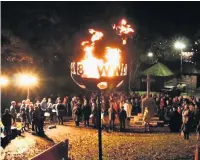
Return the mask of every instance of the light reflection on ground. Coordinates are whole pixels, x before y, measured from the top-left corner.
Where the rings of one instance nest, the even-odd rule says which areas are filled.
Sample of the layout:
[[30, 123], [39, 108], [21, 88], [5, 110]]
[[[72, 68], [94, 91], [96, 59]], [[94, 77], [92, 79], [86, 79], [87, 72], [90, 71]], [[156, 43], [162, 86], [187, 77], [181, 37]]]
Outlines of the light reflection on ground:
[[[164, 133], [154, 133], [150, 134], [134, 133], [119, 133], [113, 132], [109, 133], [103, 132], [102, 138], [103, 142], [103, 159], [114, 159], [118, 160], [127, 159], [166, 159], [167, 156], [170, 159], [193, 159], [196, 139], [194, 133], [189, 141], [184, 141], [180, 134]], [[37, 136], [32, 135], [29, 133], [25, 133], [23, 137], [18, 137], [11, 141], [11, 142], [5, 149], [1, 154], [1, 159], [16, 160], [21, 159], [25, 160], [30, 158], [42, 152], [54, 144], [69, 138], [69, 155], [71, 159], [81, 160], [84, 159], [97, 159], [98, 155], [98, 150], [97, 131], [92, 129], [85, 129], [81, 127], [77, 128], [73, 127], [61, 126], [57, 126], [57, 128], [51, 129], [46, 129], [46, 135], [50, 138], [52, 138], [54, 142], [53, 142], [46, 138], [42, 138]]]

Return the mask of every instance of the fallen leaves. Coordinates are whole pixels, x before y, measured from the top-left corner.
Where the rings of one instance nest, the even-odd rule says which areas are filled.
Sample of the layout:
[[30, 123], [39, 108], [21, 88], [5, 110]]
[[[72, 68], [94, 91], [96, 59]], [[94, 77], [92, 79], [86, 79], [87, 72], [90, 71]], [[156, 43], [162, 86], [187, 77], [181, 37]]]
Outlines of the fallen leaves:
[[[121, 133], [111, 132], [109, 133], [103, 132], [102, 136], [103, 152], [103, 159], [107, 160], [137, 160], [147, 160], [152, 159], [150, 160], [158, 159], [162, 160], [169, 159], [193, 159], [194, 155], [195, 145], [195, 135], [191, 136], [190, 140], [186, 142], [179, 134], [169, 133], [154, 133], [150, 134], [138, 133]], [[98, 135], [96, 130], [81, 128], [76, 128], [63, 126], [59, 126], [55, 129], [49, 130], [46, 131], [47, 136], [53, 139], [55, 143], [57, 143], [66, 139], [69, 139], [69, 158], [72, 160], [94, 160], [98, 159]], [[24, 144], [16, 147], [14, 150], [18, 150], [16, 148], [25, 147], [29, 147], [28, 152], [24, 151], [22, 154], [24, 160], [36, 155], [46, 149], [53, 145], [53, 143], [43, 139], [35, 136], [30, 135], [27, 137], [19, 139], [23, 141]], [[11, 152], [9, 158], [7, 155], [6, 159], [20, 159], [21, 157]], [[17, 143], [18, 140], [13, 140]], [[26, 146], [26, 143], [31, 144]], [[7, 148], [4, 150], [8, 150]], [[34, 143], [31, 142], [34, 141]]]

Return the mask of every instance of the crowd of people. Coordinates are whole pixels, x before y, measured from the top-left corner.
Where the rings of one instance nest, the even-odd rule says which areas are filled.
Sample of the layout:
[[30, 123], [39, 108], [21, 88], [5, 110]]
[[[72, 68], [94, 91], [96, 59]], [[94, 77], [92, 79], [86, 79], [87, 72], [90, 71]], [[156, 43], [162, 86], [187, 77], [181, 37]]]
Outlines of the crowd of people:
[[[40, 101], [35, 99], [35, 104], [28, 99], [21, 102], [21, 106], [17, 107], [16, 102], [12, 100], [11, 104], [10, 109], [6, 109], [4, 114], [2, 116], [2, 122], [4, 126], [5, 134], [10, 135], [12, 123], [18, 122], [22, 122], [22, 131], [26, 131], [30, 129], [38, 134], [44, 134], [44, 122], [48, 121], [51, 123], [57, 123], [63, 126], [64, 122], [64, 117], [72, 117], [75, 122], [75, 126], [79, 126], [81, 121], [85, 127], [90, 127], [90, 118], [92, 122], [92, 127], [96, 128], [98, 123], [97, 119], [98, 111], [98, 98], [100, 98], [101, 104], [101, 113], [102, 127], [108, 128], [108, 126], [110, 130], [115, 130], [116, 123], [116, 119], [119, 120], [120, 126], [120, 131], [124, 131], [132, 115], [136, 115], [142, 112], [142, 107], [141, 102], [147, 95], [141, 95], [138, 93], [133, 93], [131, 94], [123, 92], [114, 92], [112, 93], [104, 93], [100, 95], [93, 93], [89, 96], [75, 96], [73, 97], [65, 96], [62, 100], [60, 96], [53, 98], [44, 98]], [[157, 108], [157, 116], [166, 124], [168, 124], [172, 132], [178, 132], [182, 131], [185, 139], [189, 139], [189, 133], [196, 130], [199, 134], [200, 108], [200, 102], [198, 98], [192, 97], [172, 97], [168, 95], [162, 94], [155, 94], [150, 96], [155, 99], [156, 104]]]

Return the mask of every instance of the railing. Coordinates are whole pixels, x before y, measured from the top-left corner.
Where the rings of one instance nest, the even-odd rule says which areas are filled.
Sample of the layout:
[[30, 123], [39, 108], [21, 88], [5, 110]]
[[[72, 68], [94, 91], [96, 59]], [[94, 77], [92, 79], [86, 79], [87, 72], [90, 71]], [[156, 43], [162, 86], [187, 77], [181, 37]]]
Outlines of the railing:
[[31, 160], [68, 160], [68, 140], [63, 141], [65, 142], [61, 142], [48, 149], [47, 150], [32, 158]]

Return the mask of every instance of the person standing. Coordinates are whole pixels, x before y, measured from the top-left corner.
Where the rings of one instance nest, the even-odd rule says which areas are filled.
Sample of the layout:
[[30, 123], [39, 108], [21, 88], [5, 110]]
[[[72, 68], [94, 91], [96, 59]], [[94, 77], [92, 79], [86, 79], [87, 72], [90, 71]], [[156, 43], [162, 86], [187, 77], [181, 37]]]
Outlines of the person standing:
[[14, 123], [15, 121], [15, 120], [12, 114], [9, 113], [9, 109], [5, 109], [5, 113], [2, 115], [2, 122], [4, 126], [5, 133], [6, 137], [7, 135], [9, 140], [11, 139], [11, 132], [12, 120], [12, 118]]
[[120, 133], [121, 132], [125, 131], [125, 121], [127, 117], [126, 110], [125, 112], [123, 105], [119, 113], [120, 129]]
[[81, 121], [81, 101], [79, 100], [76, 107], [74, 109], [74, 115], [75, 125], [78, 126], [79, 126], [79, 122]]
[[46, 112], [47, 108], [48, 108], [46, 98], [43, 98], [43, 99], [40, 104], [40, 106], [43, 112]]
[[84, 103], [82, 107], [83, 118], [84, 122], [84, 126], [87, 127], [85, 126], [89, 127], [89, 119], [91, 112], [91, 108], [88, 103], [86, 99], [85, 98]]
[[124, 105], [124, 110], [125, 110], [127, 114], [127, 118], [128, 124], [129, 126], [131, 116], [132, 106], [128, 99], [127, 99], [125, 104]]
[[178, 112], [176, 108], [173, 108], [173, 111], [170, 118], [169, 125], [171, 132], [179, 132], [181, 127], [182, 119], [181, 114]]
[[26, 121], [26, 125], [28, 128], [29, 130], [29, 126], [31, 123], [30, 110], [30, 104], [27, 104], [25, 109]]
[[24, 99], [22, 102], [22, 104], [20, 108], [20, 113], [21, 113], [23, 109], [25, 112], [26, 102]]
[[51, 98], [48, 98], [47, 106], [47, 110], [50, 115], [50, 122], [53, 122], [53, 111], [52, 113], [53, 108], [53, 104], [51, 102]]
[[36, 125], [35, 126], [35, 131], [38, 135], [40, 133], [40, 129], [41, 127], [40, 126], [41, 112], [38, 106], [35, 106], [35, 107], [32, 117], [32, 124]]
[[116, 111], [114, 109], [112, 105], [111, 106], [108, 111], [109, 115], [110, 129], [110, 130], [114, 130], [114, 129], [115, 125], [114, 127], [115, 117]]
[[59, 124], [63, 125], [63, 118], [65, 110], [65, 108], [63, 104], [62, 105], [61, 100], [58, 100], [57, 108], [58, 122]]
[[97, 106], [95, 102], [92, 102], [92, 111], [90, 117], [92, 118], [93, 128], [96, 128], [97, 126]]
[[16, 110], [15, 106], [16, 108], [16, 102], [14, 101], [11, 102], [10, 111], [11, 115], [13, 116], [14, 122], [15, 124], [17, 114]]
[[186, 106], [185, 104], [184, 109], [182, 113], [182, 118], [183, 122], [182, 127], [182, 131], [184, 134], [184, 138], [185, 140], [189, 140], [190, 127], [189, 124], [190, 126], [189, 119], [189, 110], [187, 104]]
[[25, 110], [22, 110], [21, 114], [22, 122], [22, 132], [26, 131], [26, 126], [28, 125], [27, 120], [27, 118]]
[[145, 129], [145, 133], [146, 131], [150, 132], [150, 127], [151, 115], [148, 109], [148, 107], [145, 107], [143, 119]]

